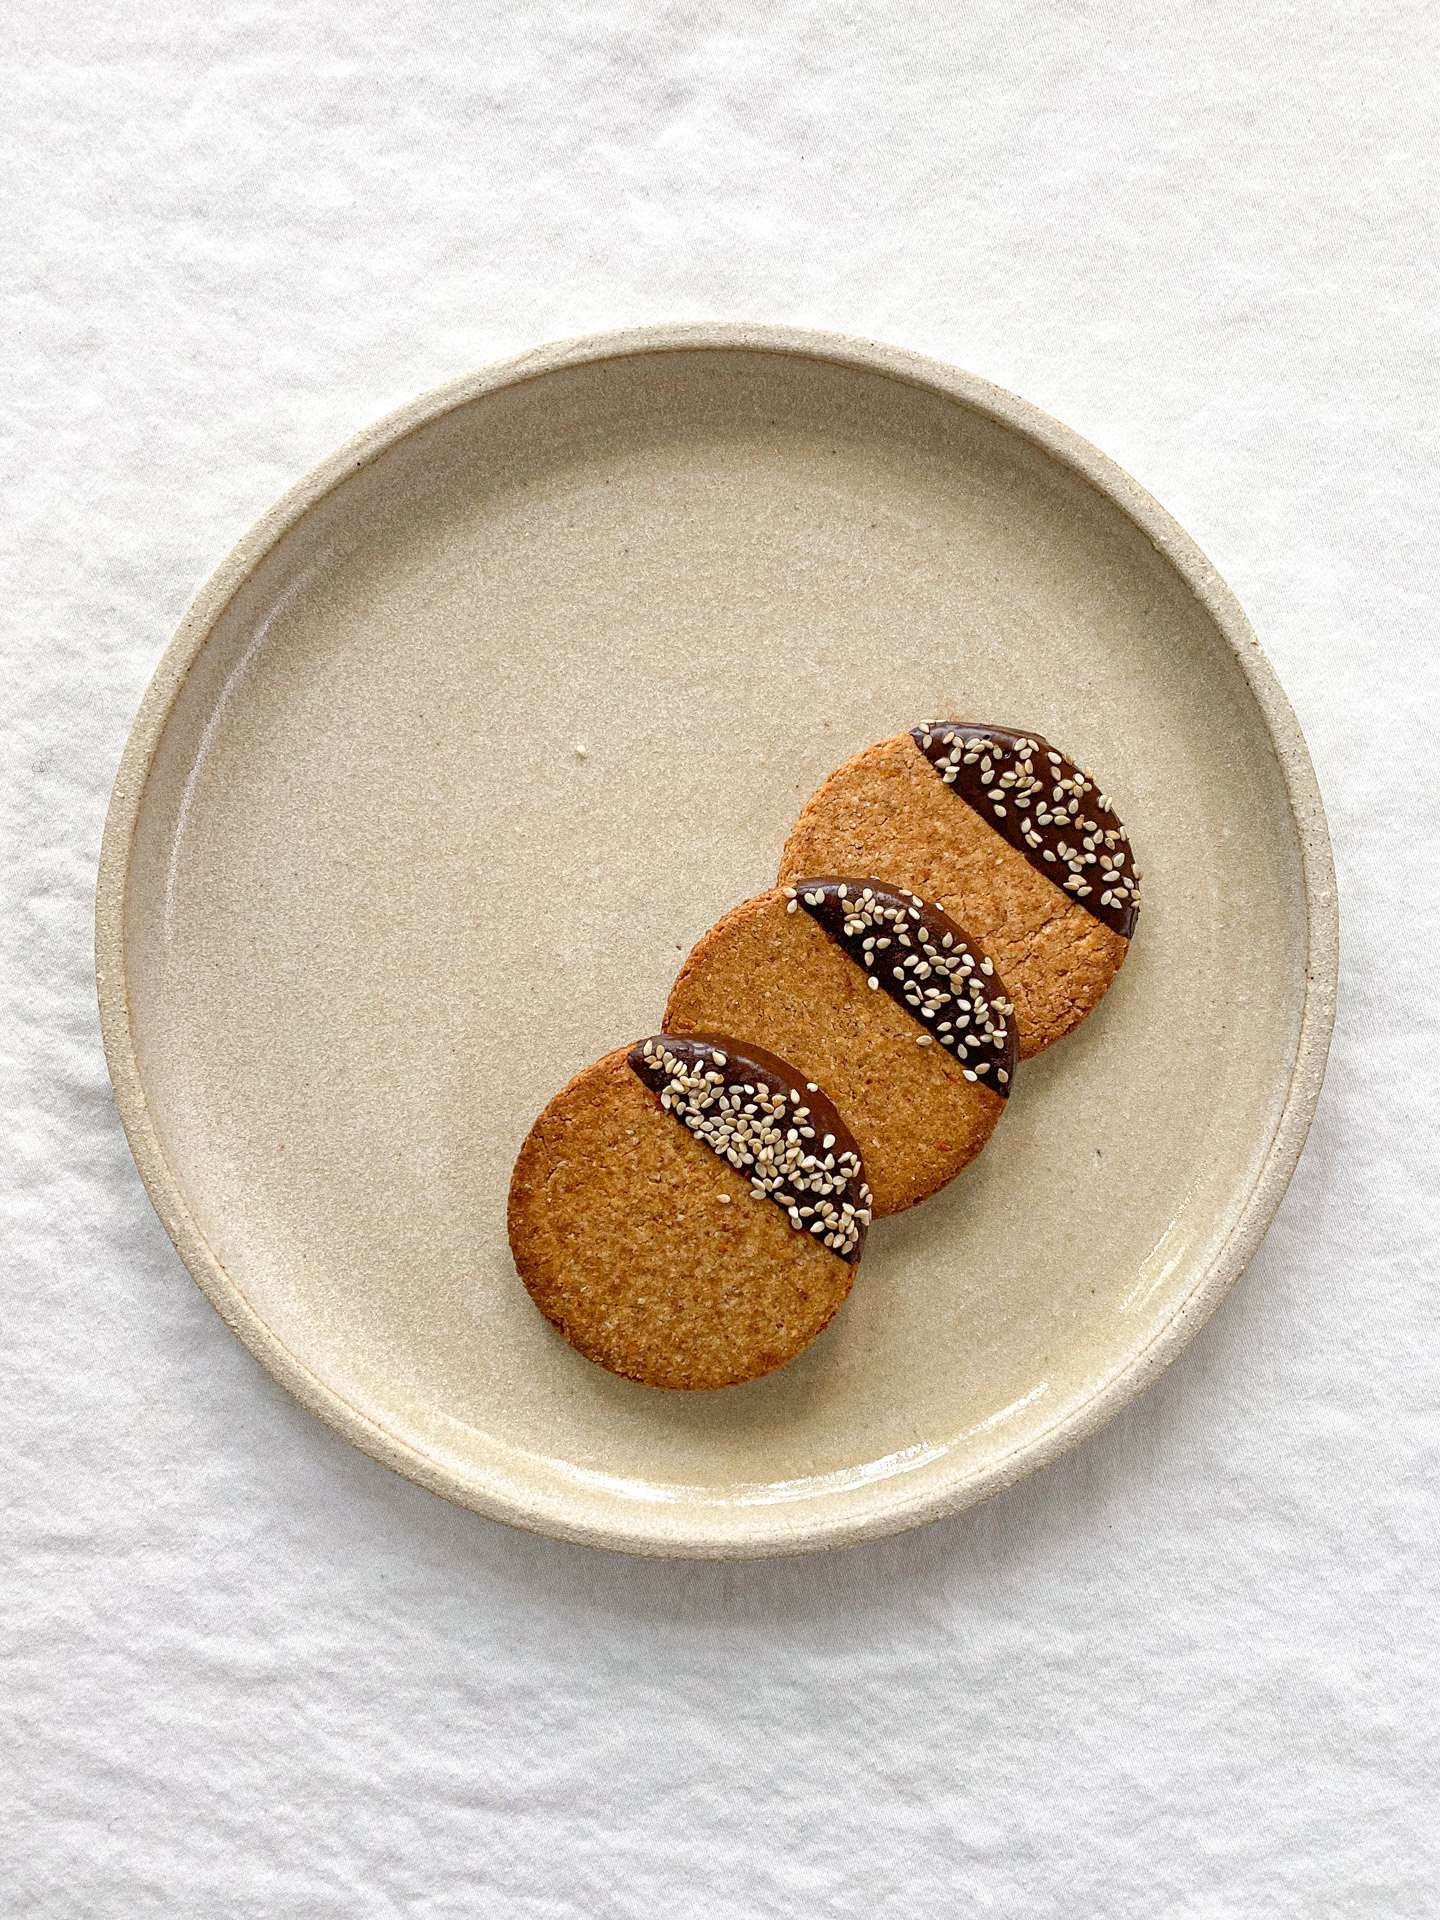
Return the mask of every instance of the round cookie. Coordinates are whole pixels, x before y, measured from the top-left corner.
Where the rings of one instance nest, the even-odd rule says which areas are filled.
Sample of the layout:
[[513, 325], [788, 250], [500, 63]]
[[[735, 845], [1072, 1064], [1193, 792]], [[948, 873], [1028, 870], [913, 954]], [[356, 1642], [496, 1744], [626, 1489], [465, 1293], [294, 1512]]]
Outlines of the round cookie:
[[868, 878], [822, 877], [771, 890], [734, 908], [701, 938], [686, 960], [672, 990], [665, 1014], [666, 1032], [684, 1034], [722, 1028], [779, 1052], [827, 1090], [859, 1141], [877, 1217], [897, 1212], [937, 1192], [981, 1150], [1004, 1110], [1016, 1058], [1010, 1003], [990, 960], [939, 909]]
[[826, 1327], [849, 1292], [870, 1219], [869, 1194], [855, 1141], [824, 1092], [771, 1053], [718, 1034], [680, 1039], [663, 1033], [607, 1055], [578, 1074], [545, 1108], [520, 1150], [510, 1185], [508, 1227], [516, 1268], [537, 1306], [579, 1352], [618, 1375], [665, 1389], [716, 1389], [763, 1375], [798, 1354]]
[[1125, 959], [1138, 912], [1138, 877], [1125, 831], [1093, 777], [1037, 734], [970, 722], [934, 722], [865, 749], [839, 767], [806, 803], [785, 847], [779, 877], [783, 884], [807, 873], [858, 869], [930, 897], [985, 945], [1014, 1002], [1019, 1056], [1028, 1059], [1063, 1038], [1099, 1003]]

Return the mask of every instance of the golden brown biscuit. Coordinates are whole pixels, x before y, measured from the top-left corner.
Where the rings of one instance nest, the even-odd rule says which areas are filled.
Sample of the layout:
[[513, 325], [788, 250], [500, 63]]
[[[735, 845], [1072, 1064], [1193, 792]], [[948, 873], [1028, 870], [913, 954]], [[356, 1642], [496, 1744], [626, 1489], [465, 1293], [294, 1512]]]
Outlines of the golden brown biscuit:
[[786, 844], [778, 876], [783, 884], [814, 872], [862, 871], [930, 897], [983, 944], [1013, 997], [1020, 1058], [1032, 1057], [1071, 1031], [1102, 998], [1126, 957], [1138, 909], [1138, 878], [1123, 829], [1090, 776], [1037, 735], [976, 723], [935, 723], [872, 746], [843, 763], [807, 802]]
[[938, 1191], [980, 1151], [1003, 1112], [1015, 1058], [1009, 1002], [989, 960], [938, 910], [869, 879], [825, 877], [759, 895], [732, 910], [696, 944], [675, 981], [664, 1018], [668, 1033], [727, 1030], [774, 1050], [826, 1088], [860, 1144], [877, 1216], [898, 1212]]
[[581, 1072], [546, 1107], [520, 1150], [509, 1191], [509, 1237], [518, 1272], [537, 1305], [579, 1352], [619, 1375], [664, 1389], [716, 1389], [766, 1374], [797, 1354], [825, 1328], [849, 1292], [870, 1217], [868, 1188], [854, 1140], [822, 1090], [769, 1052], [716, 1035], [683, 1039], [662, 1035], [612, 1053]]

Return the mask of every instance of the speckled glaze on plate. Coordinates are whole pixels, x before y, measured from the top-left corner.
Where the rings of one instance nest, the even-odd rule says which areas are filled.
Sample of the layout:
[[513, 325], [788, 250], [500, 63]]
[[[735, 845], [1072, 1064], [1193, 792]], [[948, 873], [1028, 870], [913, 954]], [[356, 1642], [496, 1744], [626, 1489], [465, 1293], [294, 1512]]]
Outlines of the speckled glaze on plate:
[[[105, 1042], [121, 1115], [150, 1196], [198, 1285], [270, 1372], [340, 1433], [402, 1474], [480, 1513], [575, 1541], [657, 1555], [740, 1557], [834, 1547], [918, 1525], [995, 1493], [1097, 1429], [1181, 1351], [1253, 1254], [1293, 1171], [1321, 1083], [1333, 1009], [1337, 909], [1324, 815], [1300, 731], [1238, 605], [1182, 530], [1109, 460], [1032, 406], [973, 377], [890, 347], [795, 330], [703, 324], [614, 334], [545, 348], [427, 394], [360, 435], [296, 486], [231, 554], [189, 610], [146, 695], [114, 788], [98, 887], [97, 967]], [[585, 1062], [653, 1030], [681, 955], [728, 906], [767, 887], [801, 802], [848, 753], [926, 718], [956, 713], [1034, 726], [1101, 771], [1146, 875], [1135, 949], [1105, 1002], [1074, 1036], [1024, 1068], [992, 1146], [937, 1199], [874, 1228], [850, 1301], [815, 1346], [769, 1378], [714, 1394], [668, 1394], [619, 1380], [575, 1355], [534, 1309], [509, 1262], [504, 1211], [513, 1155], [547, 1099]]]

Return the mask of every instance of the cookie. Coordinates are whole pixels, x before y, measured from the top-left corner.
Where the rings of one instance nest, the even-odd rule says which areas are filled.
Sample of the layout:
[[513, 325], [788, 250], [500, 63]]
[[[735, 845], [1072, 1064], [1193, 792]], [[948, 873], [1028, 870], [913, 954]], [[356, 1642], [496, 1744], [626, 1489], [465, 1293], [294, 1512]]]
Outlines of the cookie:
[[766, 1374], [803, 1350], [828, 1324], [849, 1293], [870, 1218], [869, 1193], [857, 1143], [821, 1088], [771, 1052], [716, 1034], [678, 1038], [664, 1033], [607, 1055], [578, 1074], [546, 1107], [519, 1151], [509, 1192], [509, 1238], [517, 1269], [537, 1306], [581, 1354], [623, 1377], [667, 1389], [717, 1389]]
[[859, 869], [932, 898], [979, 941], [994, 962], [1014, 1002], [1019, 1056], [1028, 1059], [1063, 1038], [1099, 1003], [1125, 959], [1139, 910], [1139, 877], [1124, 828], [1090, 774], [1038, 735], [980, 723], [937, 722], [872, 746], [843, 763], [807, 802], [786, 844], [778, 877], [783, 884], [809, 873]]
[[1004, 1110], [1016, 1058], [1009, 1000], [989, 958], [940, 910], [870, 878], [805, 878], [742, 903], [703, 935], [676, 978], [666, 1010], [665, 1030], [679, 1035], [721, 1029], [772, 1049], [826, 1088], [860, 1144], [877, 1216], [898, 1212], [938, 1191], [982, 1149]]

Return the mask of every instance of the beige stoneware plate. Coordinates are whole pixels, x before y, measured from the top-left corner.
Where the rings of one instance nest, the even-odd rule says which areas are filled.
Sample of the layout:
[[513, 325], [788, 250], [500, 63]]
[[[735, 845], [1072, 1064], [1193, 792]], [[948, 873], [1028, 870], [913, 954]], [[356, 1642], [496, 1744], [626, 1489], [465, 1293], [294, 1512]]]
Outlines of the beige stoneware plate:
[[[788, 329], [701, 325], [610, 335], [543, 349], [426, 395], [351, 441], [275, 506], [200, 593], [148, 690], [114, 790], [99, 879], [98, 968], [105, 1041], [121, 1114], [151, 1199], [201, 1289], [269, 1371], [340, 1433], [404, 1475], [478, 1512], [567, 1539], [646, 1554], [739, 1557], [838, 1546], [919, 1524], [991, 1495], [1095, 1430], [1179, 1353], [1250, 1258], [1284, 1191], [1313, 1112], [1331, 1026], [1337, 921], [1324, 816], [1299, 728], [1236, 603], [1188, 537], [1114, 464], [1033, 407], [970, 376], [889, 347]], [[507, 1253], [504, 1204], [513, 1155], [541, 1105], [580, 1065], [655, 1028], [680, 956], [727, 906], [768, 885], [799, 804], [846, 754], [929, 716], [962, 712], [1033, 725], [1103, 772], [1145, 869], [1145, 906], [1131, 960], [1080, 1033], [1026, 1068], [989, 1151], [938, 1199], [875, 1228], [850, 1303], [814, 1347], [773, 1377], [716, 1394], [665, 1394], [613, 1378], [571, 1352], [527, 1300]]]

